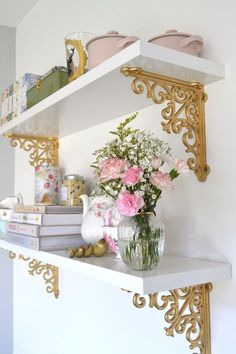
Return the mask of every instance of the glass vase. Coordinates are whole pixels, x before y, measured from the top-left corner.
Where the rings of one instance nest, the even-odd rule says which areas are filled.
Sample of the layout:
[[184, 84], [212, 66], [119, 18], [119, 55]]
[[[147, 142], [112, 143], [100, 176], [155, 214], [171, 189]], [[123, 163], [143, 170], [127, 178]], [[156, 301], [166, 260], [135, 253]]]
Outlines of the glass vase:
[[152, 213], [140, 213], [131, 217], [127, 217], [121, 221], [118, 227], [118, 243], [121, 257], [124, 262], [129, 268], [137, 270], [146, 270], [155, 268], [164, 252], [164, 224]]

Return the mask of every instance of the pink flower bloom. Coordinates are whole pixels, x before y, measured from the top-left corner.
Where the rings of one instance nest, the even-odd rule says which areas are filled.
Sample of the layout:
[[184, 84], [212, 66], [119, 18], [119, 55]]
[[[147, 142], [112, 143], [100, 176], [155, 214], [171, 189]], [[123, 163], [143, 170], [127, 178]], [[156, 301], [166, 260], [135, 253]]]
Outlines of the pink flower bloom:
[[112, 226], [112, 215], [113, 217], [112, 213], [113, 215], [112, 211], [114, 210], [110, 209], [109, 209], [107, 213], [108, 215], [107, 220], [107, 224], [108, 226]]
[[141, 195], [137, 193], [136, 194], [132, 194], [126, 191], [119, 194], [117, 199], [116, 201], [116, 205], [118, 210], [121, 215], [129, 216], [133, 216], [138, 213], [139, 209], [143, 207], [144, 205], [144, 201]]
[[171, 178], [168, 173], [164, 173], [160, 171], [156, 171], [158, 172], [153, 173], [150, 178], [150, 182], [155, 186], [161, 190], [163, 190], [170, 191], [174, 189], [174, 186], [171, 180]]
[[48, 182], [47, 181], [44, 185], [45, 190], [46, 189], [49, 189], [50, 187], [50, 183]]
[[104, 238], [109, 248], [112, 252], [116, 252], [118, 247], [116, 241], [109, 236], [105, 231], [103, 234], [103, 238]]
[[115, 158], [110, 158], [106, 160], [102, 163], [100, 167], [101, 167], [100, 179], [104, 181], [108, 181], [112, 179], [116, 179], [121, 177], [122, 173], [127, 167], [127, 163], [125, 160], [117, 158], [113, 157]]
[[188, 174], [189, 172], [189, 168], [186, 161], [184, 160], [180, 160], [176, 158], [174, 160], [175, 167], [178, 173]]
[[125, 185], [129, 185], [133, 186], [137, 184], [138, 183], [143, 171], [142, 168], [138, 167], [129, 167], [124, 173], [122, 177], [122, 181]]
[[155, 169], [159, 169], [161, 167], [162, 163], [162, 159], [159, 157], [154, 157], [153, 159], [152, 157], [151, 163], [153, 168]]

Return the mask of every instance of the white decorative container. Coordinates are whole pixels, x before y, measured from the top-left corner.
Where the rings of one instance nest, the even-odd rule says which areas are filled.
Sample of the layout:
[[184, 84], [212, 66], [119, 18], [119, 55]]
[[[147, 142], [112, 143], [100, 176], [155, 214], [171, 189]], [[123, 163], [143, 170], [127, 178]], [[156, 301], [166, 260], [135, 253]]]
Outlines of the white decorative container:
[[59, 204], [59, 192], [60, 178], [60, 174], [59, 167], [57, 166], [51, 166], [43, 165], [41, 166], [36, 166], [35, 169], [35, 204], [48, 204], [55, 205]]

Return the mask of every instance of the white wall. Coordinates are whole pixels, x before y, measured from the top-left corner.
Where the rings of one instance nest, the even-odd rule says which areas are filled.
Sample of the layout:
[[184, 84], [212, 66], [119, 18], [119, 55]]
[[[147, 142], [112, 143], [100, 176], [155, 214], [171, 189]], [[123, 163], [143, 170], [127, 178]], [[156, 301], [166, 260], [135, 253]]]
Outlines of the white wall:
[[[0, 43], [1, 47], [0, 64], [0, 93], [7, 87], [15, 80], [15, 55], [16, 33], [16, 29], [0, 25]], [[0, 164], [1, 168], [0, 181], [0, 200], [7, 196], [12, 195], [13, 191], [14, 181], [14, 149], [11, 148], [9, 142], [6, 138], [0, 137]], [[1, 106], [0, 111], [1, 113]]]
[[[208, 162], [211, 167], [211, 172], [206, 183], [199, 183], [193, 174], [188, 178], [176, 180], [176, 190], [172, 193], [164, 196], [161, 202], [162, 215], [167, 231], [167, 250], [176, 254], [228, 261], [236, 266], [235, 208], [236, 190], [234, 186], [236, 171], [233, 154], [235, 150], [234, 85], [236, 77], [236, 46], [233, 40], [227, 40], [228, 36], [233, 39], [236, 32], [235, 15], [236, 5], [233, 0], [227, 2], [227, 8], [223, 2], [208, 0], [191, 1], [187, 0], [163, 2], [159, 0], [149, 0], [145, 2], [134, 0], [86, 1], [70, 0], [63, 2], [41, 0], [17, 29], [17, 76], [27, 72], [44, 73], [52, 66], [65, 64], [63, 36], [69, 32], [82, 30], [100, 34], [114, 29], [126, 34], [136, 35], [145, 40], [170, 28], [176, 28], [182, 31], [202, 35], [205, 40], [204, 58], [225, 62], [227, 66], [227, 77], [224, 81], [208, 86], [206, 90], [209, 95], [206, 111], [207, 144]], [[132, 305], [130, 295], [110, 286], [60, 270], [60, 298], [56, 301], [44, 292], [42, 279], [29, 279], [26, 264], [18, 262], [14, 280], [15, 291], [14, 296], [14, 354], [43, 354], [91, 353], [116, 354], [120, 353], [141, 354], [159, 352], [181, 354], [190, 353], [184, 336], [178, 336], [174, 339], [164, 336], [163, 314], [150, 309], [136, 310]], [[62, 139], [60, 143], [60, 164], [65, 173], [82, 173], [91, 184], [92, 172], [89, 165], [92, 160], [92, 152], [109, 138], [108, 132], [116, 127], [120, 119], [116, 119], [109, 122]], [[211, 303], [212, 331], [212, 353], [217, 354], [231, 352], [234, 345], [234, 339], [231, 332], [236, 312], [235, 301], [236, 281], [232, 280], [214, 284]], [[186, 156], [179, 136], [167, 136], [161, 130], [160, 107], [151, 107], [140, 112], [136, 126], [149, 129], [170, 143], [177, 155], [182, 158]], [[33, 202], [33, 170], [28, 168], [27, 155], [17, 150], [15, 167], [17, 175], [15, 183], [15, 192], [22, 192], [28, 202]]]
[[[0, 354], [12, 354], [13, 337], [12, 333], [13, 329], [13, 315], [12, 311], [13, 299], [13, 269], [12, 262], [8, 257], [8, 252], [0, 250], [0, 283], [1, 281], [0, 297]], [[0, 92], [11, 84], [15, 78], [15, 36], [16, 30], [5, 26], [0, 26], [0, 43], [1, 47], [0, 64]], [[1, 136], [0, 139], [0, 200], [14, 193], [14, 151], [10, 146], [9, 141]]]
[[0, 319], [1, 317], [0, 324], [0, 354], [13, 354], [13, 267], [12, 260], [8, 256], [8, 252], [1, 249], [0, 252], [0, 279], [1, 283], [0, 294]]

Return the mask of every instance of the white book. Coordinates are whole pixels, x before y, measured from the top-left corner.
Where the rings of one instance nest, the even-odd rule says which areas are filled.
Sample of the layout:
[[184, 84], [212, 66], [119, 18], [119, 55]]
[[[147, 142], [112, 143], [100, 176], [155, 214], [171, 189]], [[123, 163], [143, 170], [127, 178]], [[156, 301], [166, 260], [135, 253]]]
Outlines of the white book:
[[68, 206], [48, 205], [23, 205], [17, 204], [15, 207], [15, 212], [29, 213], [33, 213], [60, 214], [65, 214], [69, 213], [70, 214], [79, 213], [79, 214], [83, 213], [83, 209], [82, 205], [80, 206]]
[[40, 225], [48, 226], [73, 225], [81, 225], [82, 223], [83, 215], [81, 214], [51, 214], [29, 213], [23, 213], [13, 212], [10, 216], [10, 221], [22, 223]]
[[51, 226], [44, 226], [25, 224], [22, 223], [8, 222], [6, 227], [7, 231], [8, 232], [26, 235], [34, 237], [51, 236], [67, 235], [71, 235], [80, 234], [81, 232], [81, 225]]
[[81, 235], [59, 236], [50, 236], [37, 238], [20, 234], [12, 233], [8, 233], [6, 237], [7, 237], [7, 241], [21, 246], [40, 251], [61, 250], [74, 247], [80, 247], [84, 242], [81, 236]]

